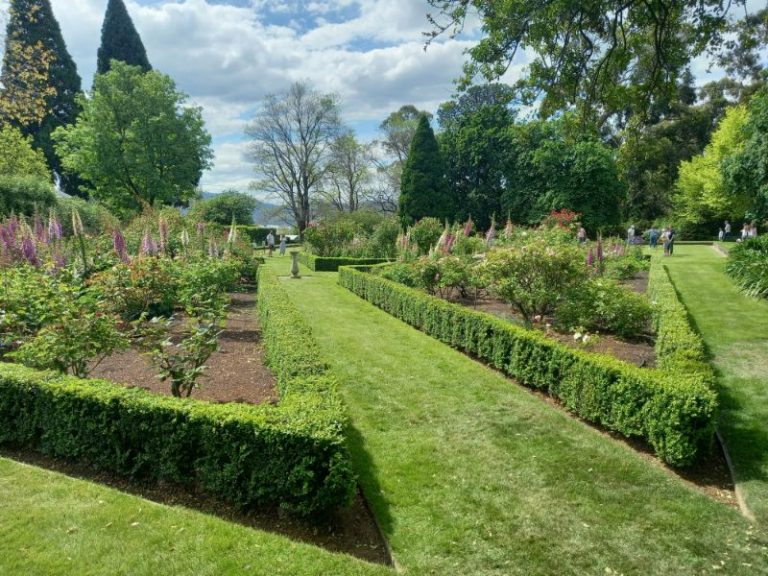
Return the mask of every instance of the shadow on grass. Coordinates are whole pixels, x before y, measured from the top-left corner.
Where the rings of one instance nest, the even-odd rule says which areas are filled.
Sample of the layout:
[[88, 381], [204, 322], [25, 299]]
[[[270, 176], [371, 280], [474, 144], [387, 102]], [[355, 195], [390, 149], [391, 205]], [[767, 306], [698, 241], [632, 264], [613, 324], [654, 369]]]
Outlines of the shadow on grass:
[[52, 457], [30, 449], [18, 449], [0, 445], [0, 457], [62, 474], [72, 478], [93, 482], [164, 505], [183, 507], [250, 528], [281, 535], [293, 540], [320, 547], [331, 552], [344, 553], [369, 562], [386, 565], [392, 564], [388, 546], [382, 538], [380, 531], [362, 494], [358, 491], [349, 507], [337, 510], [332, 515], [319, 519], [307, 520], [294, 517], [275, 507], [244, 511], [195, 487], [168, 482], [147, 482], [133, 481], [118, 475], [97, 470], [84, 463], [76, 463]]
[[366, 500], [381, 532], [382, 538], [386, 541], [387, 537], [391, 535], [394, 526], [389, 504], [384, 495], [378, 480], [378, 470], [370, 454], [366, 449], [364, 438], [357, 428], [350, 424], [347, 430], [347, 439], [349, 448], [352, 455], [354, 465]]

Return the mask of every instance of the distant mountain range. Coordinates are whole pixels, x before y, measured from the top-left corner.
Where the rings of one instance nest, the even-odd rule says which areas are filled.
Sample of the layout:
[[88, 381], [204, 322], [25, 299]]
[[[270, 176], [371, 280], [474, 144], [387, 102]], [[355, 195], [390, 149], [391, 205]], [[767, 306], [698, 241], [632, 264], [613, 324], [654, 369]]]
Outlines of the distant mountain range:
[[[254, 224], [264, 226], [284, 226], [286, 223], [281, 214], [282, 210], [280, 205], [267, 202], [257, 199], [258, 203], [257, 207], [253, 212], [253, 216]], [[202, 200], [208, 200], [218, 195], [216, 193], [206, 192], [202, 192]]]

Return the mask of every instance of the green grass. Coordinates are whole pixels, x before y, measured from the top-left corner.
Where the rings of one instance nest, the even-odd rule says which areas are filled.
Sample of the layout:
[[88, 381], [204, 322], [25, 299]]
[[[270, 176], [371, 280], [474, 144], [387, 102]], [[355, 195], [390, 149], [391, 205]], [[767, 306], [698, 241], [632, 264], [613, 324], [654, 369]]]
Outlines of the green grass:
[[[337, 285], [335, 273], [306, 273], [301, 281], [285, 279], [289, 295], [304, 312], [332, 368], [341, 380], [341, 391], [349, 407], [353, 425], [352, 448], [366, 492], [392, 546], [396, 560], [409, 574], [470, 575], [553, 574], [754, 574], [768, 569], [768, 538], [763, 530], [754, 528], [733, 509], [710, 500], [628, 448], [551, 407], [497, 373], [385, 314]], [[287, 258], [268, 262], [287, 276]]]
[[183, 508], [162, 505], [95, 484], [0, 457], [0, 575], [68, 575], [79, 576], [102, 575], [186, 575], [203, 576], [240, 575], [287, 576], [328, 574], [335, 575], [382, 576], [393, 573], [390, 569], [365, 563], [341, 554], [334, 554], [310, 545], [294, 542], [284, 537], [248, 528]]
[[736, 479], [743, 491], [747, 504], [761, 523], [768, 523], [768, 302], [742, 296], [724, 271], [726, 260], [709, 247], [685, 246], [675, 250], [675, 256], [666, 260], [672, 278], [707, 346], [718, 374], [723, 408], [720, 420], [720, 427], [736, 470]]

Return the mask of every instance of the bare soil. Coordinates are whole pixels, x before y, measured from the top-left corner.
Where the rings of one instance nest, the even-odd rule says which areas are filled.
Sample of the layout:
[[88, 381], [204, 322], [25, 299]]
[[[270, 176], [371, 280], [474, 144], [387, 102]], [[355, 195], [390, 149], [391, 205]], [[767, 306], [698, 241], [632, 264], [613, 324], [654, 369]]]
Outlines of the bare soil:
[[[260, 339], [260, 328], [255, 308], [255, 293], [230, 293], [231, 302], [225, 328], [219, 339], [220, 347], [210, 358], [206, 364], [207, 370], [198, 381], [199, 387], [192, 392], [193, 399], [217, 402], [242, 402], [256, 404], [267, 402], [276, 403], [278, 399], [275, 377], [264, 364], [264, 349]], [[105, 358], [91, 373], [91, 378], [105, 378], [126, 386], [143, 388], [154, 393], [170, 395], [170, 383], [160, 381], [156, 376], [157, 372], [148, 357], [134, 347]], [[183, 329], [183, 319], [179, 319], [177, 331]]]
[[[628, 341], [609, 334], [600, 333], [587, 344], [574, 340], [573, 335], [565, 333], [560, 333], [551, 328], [553, 322], [549, 319], [544, 319], [541, 323], [534, 324], [534, 328], [540, 330], [548, 337], [572, 348], [585, 349], [591, 352], [609, 355], [623, 361], [640, 367], [649, 368], [655, 367], [655, 350], [650, 338], [646, 335], [635, 341]], [[522, 319], [515, 313], [509, 305], [492, 297], [487, 296], [479, 298], [476, 303], [470, 299], [452, 300], [455, 302], [496, 316], [519, 325], [523, 325]], [[643, 272], [635, 278], [622, 282], [634, 291], [640, 293], [645, 293], [648, 281], [647, 272]]]

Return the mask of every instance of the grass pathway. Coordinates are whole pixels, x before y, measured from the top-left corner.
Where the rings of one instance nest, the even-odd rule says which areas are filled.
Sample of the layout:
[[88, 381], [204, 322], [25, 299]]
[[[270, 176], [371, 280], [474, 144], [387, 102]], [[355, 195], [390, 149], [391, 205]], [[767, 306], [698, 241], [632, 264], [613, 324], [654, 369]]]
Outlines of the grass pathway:
[[[471, 575], [554, 574], [755, 574], [768, 569], [767, 533], [754, 528], [732, 508], [713, 502], [621, 444], [555, 410], [495, 372], [389, 316], [336, 285], [336, 273], [310, 273], [303, 268], [304, 280], [285, 280], [289, 296], [304, 311], [327, 358], [339, 379], [354, 424], [352, 446], [363, 484], [401, 567], [409, 574]], [[288, 273], [288, 258], [274, 258], [268, 264]]]
[[724, 272], [726, 260], [709, 246], [683, 246], [676, 248], [674, 257], [666, 261], [673, 281], [704, 339], [711, 354], [713, 363], [718, 372], [723, 408], [720, 427], [736, 470], [736, 479], [744, 495], [748, 506], [763, 525], [768, 524], [768, 302], [743, 296]]
[[162, 505], [100, 485], [0, 457], [0, 575], [141, 576], [171, 575], [208, 576], [240, 575], [259, 576], [384, 576], [393, 574], [391, 569], [362, 562], [342, 554], [336, 554], [274, 534], [248, 528], [188, 509]]

